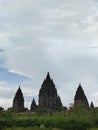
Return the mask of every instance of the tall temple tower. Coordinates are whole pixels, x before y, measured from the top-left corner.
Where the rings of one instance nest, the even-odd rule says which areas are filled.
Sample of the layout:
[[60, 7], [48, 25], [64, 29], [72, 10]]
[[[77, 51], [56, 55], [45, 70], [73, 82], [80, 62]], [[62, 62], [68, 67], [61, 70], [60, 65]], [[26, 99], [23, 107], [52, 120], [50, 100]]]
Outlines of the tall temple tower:
[[80, 83], [79, 85], [76, 92], [74, 99], [74, 104], [79, 104], [83, 107], [84, 107], [88, 108], [89, 106], [89, 104], [87, 98], [81, 85]]
[[20, 112], [24, 111], [24, 99], [22, 91], [20, 88], [20, 85], [17, 91], [13, 100], [13, 108], [18, 110]]
[[55, 83], [54, 85], [53, 81], [50, 76], [50, 75], [48, 71], [46, 78], [43, 82], [41, 88], [39, 92], [39, 107], [43, 107], [47, 109], [45, 110], [50, 110], [55, 111], [59, 109], [61, 106], [62, 108], [62, 105], [60, 97], [58, 95], [57, 91], [55, 87]]

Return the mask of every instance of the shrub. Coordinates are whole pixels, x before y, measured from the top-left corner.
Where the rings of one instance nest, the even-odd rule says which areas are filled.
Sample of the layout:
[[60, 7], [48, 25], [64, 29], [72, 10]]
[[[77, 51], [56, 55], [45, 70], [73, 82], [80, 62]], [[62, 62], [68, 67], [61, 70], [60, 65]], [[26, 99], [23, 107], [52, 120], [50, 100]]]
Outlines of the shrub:
[[37, 113], [39, 116], [47, 113], [47, 112], [46, 108], [42, 107], [37, 109]]
[[68, 130], [85, 130], [90, 127], [91, 127], [91, 123], [82, 121], [69, 120], [69, 121], [60, 120], [56, 123], [56, 127], [61, 129]]
[[14, 121], [14, 125], [18, 127], [31, 127], [34, 126], [32, 127], [36, 126], [40, 126], [39, 121], [36, 119], [28, 119], [24, 120], [25, 119], [21, 120], [18, 120]]
[[53, 128], [54, 127], [54, 123], [53, 120], [46, 120], [44, 126], [47, 128]]
[[0, 129], [4, 128], [5, 126], [6, 128], [6, 123], [2, 120], [0, 120]]

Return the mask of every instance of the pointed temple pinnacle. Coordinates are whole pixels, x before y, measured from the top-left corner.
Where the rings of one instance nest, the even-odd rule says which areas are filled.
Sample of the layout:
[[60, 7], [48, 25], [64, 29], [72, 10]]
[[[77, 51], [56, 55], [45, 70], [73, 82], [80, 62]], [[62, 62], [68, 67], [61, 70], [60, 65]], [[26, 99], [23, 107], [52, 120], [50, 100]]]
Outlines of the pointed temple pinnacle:
[[33, 97], [33, 102], [35, 102], [35, 99]]
[[81, 106], [87, 107], [88, 109], [89, 105], [87, 98], [81, 85], [80, 83], [79, 85], [76, 92], [74, 99], [74, 103], [77, 104], [79, 104], [80, 102]]
[[81, 84], [80, 82], [78, 88], [81, 89], [83, 89]]
[[50, 75], [48, 71], [46, 78], [48, 80], [49, 79], [50, 81]]
[[81, 87], [81, 83], [79, 83], [80, 88]]

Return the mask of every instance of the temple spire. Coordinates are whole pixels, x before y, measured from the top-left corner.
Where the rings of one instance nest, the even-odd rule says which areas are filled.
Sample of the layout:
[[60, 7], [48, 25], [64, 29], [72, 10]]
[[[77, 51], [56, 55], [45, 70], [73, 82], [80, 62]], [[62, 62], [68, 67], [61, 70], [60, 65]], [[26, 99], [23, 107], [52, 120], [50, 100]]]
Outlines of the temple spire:
[[18, 111], [24, 111], [24, 99], [22, 91], [19, 85], [19, 88], [18, 88], [14, 98], [13, 101], [13, 107], [14, 109], [18, 109]]
[[30, 111], [36, 111], [37, 110], [37, 106], [34, 98], [33, 99], [31, 105]]
[[59, 109], [62, 105], [60, 98], [59, 96], [58, 98], [58, 95], [57, 90], [53, 81], [50, 76], [49, 72], [48, 71], [46, 78], [43, 83], [39, 92], [39, 107], [43, 107], [47, 109], [48, 110], [50, 110], [55, 111]]
[[93, 110], [94, 106], [94, 105], [92, 101], [91, 100], [90, 108], [92, 108]]
[[74, 99], [74, 103], [77, 104], [81, 104], [82, 106], [89, 107], [88, 101], [83, 89], [80, 83], [79, 85], [76, 92]]
[[46, 78], [46, 80], [50, 80], [50, 78], [51, 80], [50, 75], [48, 71]]

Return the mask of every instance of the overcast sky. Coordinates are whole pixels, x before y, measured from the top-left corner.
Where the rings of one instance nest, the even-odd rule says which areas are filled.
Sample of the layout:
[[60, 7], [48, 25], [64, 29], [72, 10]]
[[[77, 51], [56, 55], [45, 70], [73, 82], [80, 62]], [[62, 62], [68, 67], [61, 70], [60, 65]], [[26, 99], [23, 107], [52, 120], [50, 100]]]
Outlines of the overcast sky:
[[63, 105], [68, 106], [73, 102], [74, 96], [79, 83], [81, 83], [89, 102], [93, 101], [96, 107], [98, 104], [98, 1], [96, 0], [34, 0], [0, 0], [0, 106], [7, 108], [12, 106], [12, 101], [16, 91], [20, 85], [24, 95], [25, 101], [25, 106], [29, 108], [33, 97], [38, 101], [38, 96], [39, 90], [43, 81], [46, 76], [47, 72], [50, 72], [51, 78], [53, 78], [55, 84], [62, 101]]

